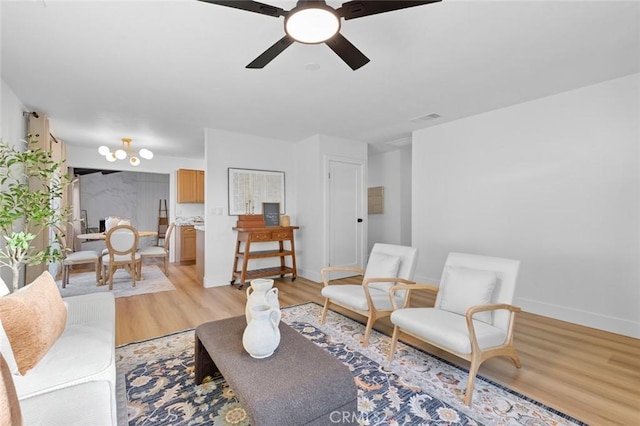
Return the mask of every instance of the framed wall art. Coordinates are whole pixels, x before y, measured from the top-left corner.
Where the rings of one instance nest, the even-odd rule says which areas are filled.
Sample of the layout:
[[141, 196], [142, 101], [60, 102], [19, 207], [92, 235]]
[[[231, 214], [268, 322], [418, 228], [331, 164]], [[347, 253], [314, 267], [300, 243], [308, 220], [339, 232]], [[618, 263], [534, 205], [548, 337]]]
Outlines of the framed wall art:
[[252, 169], [228, 168], [228, 191], [229, 215], [263, 214], [263, 203], [278, 203], [279, 213], [284, 215], [285, 211], [285, 173], [281, 171], [260, 170]]

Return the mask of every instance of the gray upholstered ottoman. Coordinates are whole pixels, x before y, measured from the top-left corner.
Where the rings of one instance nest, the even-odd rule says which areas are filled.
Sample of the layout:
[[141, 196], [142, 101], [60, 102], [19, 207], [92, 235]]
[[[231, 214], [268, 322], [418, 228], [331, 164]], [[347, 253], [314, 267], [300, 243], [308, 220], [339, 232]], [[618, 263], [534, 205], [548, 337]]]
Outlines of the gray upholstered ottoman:
[[274, 355], [265, 359], [253, 359], [242, 347], [242, 335], [246, 325], [245, 315], [202, 324], [195, 330], [195, 379], [198, 384], [207, 376], [219, 371], [227, 381], [245, 409], [253, 426], [345, 425], [357, 423], [357, 391], [353, 376], [347, 367], [327, 352], [314, 344], [284, 323], [280, 322], [281, 342]]

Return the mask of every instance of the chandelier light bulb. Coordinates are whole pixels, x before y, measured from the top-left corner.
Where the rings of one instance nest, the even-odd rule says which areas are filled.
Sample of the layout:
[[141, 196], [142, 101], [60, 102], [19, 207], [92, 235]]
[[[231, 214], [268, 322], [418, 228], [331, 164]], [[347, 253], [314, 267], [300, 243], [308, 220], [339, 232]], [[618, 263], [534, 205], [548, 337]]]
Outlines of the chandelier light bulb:
[[119, 149], [115, 151], [115, 157], [118, 159], [122, 160], [126, 158], [127, 156], [127, 155], [126, 151], [122, 149]]
[[139, 151], [140, 158], [141, 156], [144, 160], [145, 159], [149, 160], [153, 158], [153, 152], [145, 148], [144, 148]]
[[106, 156], [110, 153], [110, 149], [107, 146], [103, 145], [98, 148], [98, 151], [101, 155]]
[[134, 156], [133, 156], [131, 157], [130, 157], [129, 161], [132, 166], [138, 166], [140, 163], [140, 159], [138, 157]]
[[117, 159], [114, 153], [113, 152], [109, 152], [105, 157], [106, 157], [107, 161], [111, 162], [115, 162]]

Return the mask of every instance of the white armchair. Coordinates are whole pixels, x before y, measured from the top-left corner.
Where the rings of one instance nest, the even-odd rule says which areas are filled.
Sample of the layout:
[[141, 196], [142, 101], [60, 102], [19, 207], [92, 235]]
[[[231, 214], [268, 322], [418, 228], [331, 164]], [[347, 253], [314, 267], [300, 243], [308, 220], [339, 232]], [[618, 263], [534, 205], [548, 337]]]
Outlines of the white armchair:
[[401, 331], [466, 360], [470, 362], [469, 374], [464, 399], [464, 404], [471, 405], [475, 377], [482, 362], [494, 356], [509, 356], [518, 369], [521, 365], [513, 341], [513, 333], [515, 314], [521, 309], [512, 305], [520, 262], [515, 260], [458, 253], [450, 253], [445, 264], [439, 287], [428, 285], [396, 285], [391, 290], [392, 294], [398, 291], [410, 293], [417, 290], [431, 290], [437, 292], [435, 307], [405, 308], [396, 309], [389, 317], [394, 327], [388, 360], [393, 360], [397, 340]]
[[[412, 281], [416, 266], [418, 255], [418, 248], [387, 244], [376, 243], [372, 249], [367, 265], [366, 271], [359, 268], [326, 267], [321, 270], [321, 274], [324, 286], [320, 292], [325, 298], [321, 319], [321, 323], [325, 322], [329, 306], [333, 303], [360, 314], [368, 318], [362, 345], [367, 346], [374, 323], [380, 318], [389, 316], [394, 309], [389, 291], [395, 284], [400, 283], [407, 285], [416, 284]], [[328, 278], [328, 274], [336, 271], [353, 272], [363, 275], [362, 284], [331, 284]], [[404, 307], [408, 305], [408, 292], [401, 290], [395, 293], [395, 304]]]

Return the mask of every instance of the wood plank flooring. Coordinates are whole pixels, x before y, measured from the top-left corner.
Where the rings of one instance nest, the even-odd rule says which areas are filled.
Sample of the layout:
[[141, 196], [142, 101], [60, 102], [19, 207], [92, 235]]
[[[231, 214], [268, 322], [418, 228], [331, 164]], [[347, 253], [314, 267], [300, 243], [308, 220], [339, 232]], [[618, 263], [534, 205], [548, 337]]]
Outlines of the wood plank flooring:
[[[523, 366], [517, 370], [508, 359], [494, 358], [482, 364], [480, 374], [534, 399], [592, 425], [640, 425], [640, 340], [592, 329], [523, 312], [516, 319], [515, 341]], [[178, 290], [116, 299], [117, 329], [115, 344], [119, 345], [196, 327], [200, 323], [243, 314], [246, 300], [245, 292], [229, 285], [206, 289], [197, 284], [195, 278], [195, 266], [171, 264], [169, 277]], [[282, 307], [310, 301], [324, 302], [320, 295], [321, 284], [299, 277], [293, 284], [289, 278], [275, 281], [280, 293], [279, 299]], [[459, 365], [468, 366], [466, 362], [423, 343], [407, 339], [410, 343]], [[434, 295], [423, 295], [412, 300], [412, 306], [433, 304]], [[388, 319], [378, 321], [376, 328], [390, 335], [391, 327]], [[357, 320], [364, 321], [362, 316], [336, 309]]]

